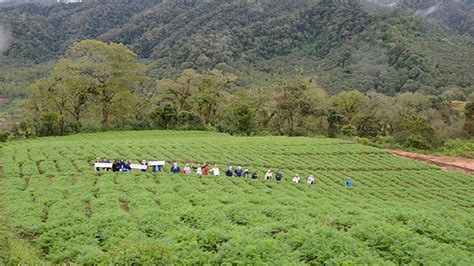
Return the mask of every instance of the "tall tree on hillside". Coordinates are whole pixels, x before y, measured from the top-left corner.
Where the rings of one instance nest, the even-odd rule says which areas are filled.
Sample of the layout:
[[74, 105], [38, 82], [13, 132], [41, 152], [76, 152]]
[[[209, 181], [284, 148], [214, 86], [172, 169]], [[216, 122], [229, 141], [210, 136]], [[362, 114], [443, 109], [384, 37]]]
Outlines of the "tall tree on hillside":
[[136, 55], [122, 44], [107, 44], [99, 41], [91, 40], [85, 40], [73, 45], [67, 54], [67, 59], [71, 60], [76, 66], [76, 72], [87, 87], [88, 91], [95, 99], [100, 107], [101, 119], [101, 125], [104, 129], [109, 126], [109, 121], [111, 113], [111, 107], [116, 97], [123, 94], [128, 91], [133, 91], [147, 80], [145, 66], [139, 62]]
[[[33, 86], [32, 92], [25, 107], [26, 114], [32, 119], [39, 135], [64, 134], [67, 130], [76, 131], [82, 129], [83, 120], [85, 116], [89, 117], [87, 122], [89, 126], [97, 127], [97, 118], [102, 128], [122, 126], [129, 120], [133, 120], [137, 111], [137, 99], [131, 92], [147, 80], [145, 67], [139, 63], [135, 55], [122, 45], [114, 44], [107, 44], [97, 41], [86, 40], [76, 44], [71, 47], [66, 58], [60, 59], [49, 76], [37, 81]], [[42, 129], [42, 125], [48, 126]]]

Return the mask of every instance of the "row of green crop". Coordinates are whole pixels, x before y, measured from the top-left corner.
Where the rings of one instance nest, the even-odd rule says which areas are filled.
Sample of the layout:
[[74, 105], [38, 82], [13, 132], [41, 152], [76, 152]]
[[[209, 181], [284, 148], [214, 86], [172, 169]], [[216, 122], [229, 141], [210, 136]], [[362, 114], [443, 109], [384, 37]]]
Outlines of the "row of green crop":
[[[149, 256], [164, 256], [166, 262], [187, 263], [211, 262], [222, 263], [270, 261], [279, 262], [334, 263], [350, 262], [357, 263], [428, 263], [437, 261], [441, 263], [467, 263], [472, 261], [473, 244], [469, 236], [473, 234], [472, 215], [451, 211], [449, 202], [439, 203], [439, 210], [411, 211], [415, 208], [421, 210], [425, 204], [392, 201], [387, 197], [383, 199], [367, 198], [365, 193], [333, 188], [324, 195], [322, 188], [250, 180], [203, 177], [181, 177], [142, 175], [131, 175], [124, 179], [122, 175], [106, 174], [100, 176], [90, 175], [82, 176], [74, 181], [71, 177], [56, 176], [51, 180], [45, 176], [31, 179], [27, 190], [22, 190], [22, 179], [9, 179], [6, 183], [5, 198], [11, 203], [8, 208], [10, 226], [20, 232], [34, 236], [34, 246], [43, 252], [46, 258], [58, 262], [73, 261], [83, 263], [93, 263], [105, 259], [118, 259], [111, 254], [123, 254], [125, 261], [133, 257], [129, 249], [147, 250], [159, 247], [167, 252], [150, 252]], [[453, 217], [441, 217], [447, 213]]]

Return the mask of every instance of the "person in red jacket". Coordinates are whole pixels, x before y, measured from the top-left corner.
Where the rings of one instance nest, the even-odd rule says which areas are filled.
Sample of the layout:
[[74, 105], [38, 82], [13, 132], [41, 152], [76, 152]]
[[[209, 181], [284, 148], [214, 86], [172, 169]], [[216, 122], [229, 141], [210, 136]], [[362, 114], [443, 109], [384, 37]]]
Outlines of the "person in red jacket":
[[209, 174], [208, 173], [209, 169], [207, 164], [205, 163], [204, 162], [203, 173], [201, 173], [205, 176]]

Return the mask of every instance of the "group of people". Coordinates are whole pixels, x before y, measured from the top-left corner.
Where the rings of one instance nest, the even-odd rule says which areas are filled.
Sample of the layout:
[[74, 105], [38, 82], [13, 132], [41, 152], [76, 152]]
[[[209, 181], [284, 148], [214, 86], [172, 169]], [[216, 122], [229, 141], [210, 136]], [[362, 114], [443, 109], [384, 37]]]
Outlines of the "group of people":
[[[188, 175], [194, 173], [199, 176], [204, 176], [212, 174], [214, 176], [221, 176], [220, 168], [215, 164], [211, 169], [205, 162], [204, 164], [190, 165], [187, 162], [182, 169], [176, 161], [170, 168], [170, 172], [174, 174], [183, 174]], [[231, 166], [229, 166], [224, 173], [226, 177], [232, 177], [257, 179], [260, 177], [257, 171], [250, 173], [249, 169], [238, 166], [235, 169]], [[115, 160], [112, 164], [111, 169], [105, 168], [106, 171], [121, 172], [131, 172], [132, 168], [132, 163], [130, 160], [126, 161], [122, 160]], [[264, 178], [266, 180], [270, 180], [274, 179], [279, 182], [283, 180], [283, 174], [278, 170], [273, 174], [272, 170], [268, 169], [265, 173]], [[306, 183], [310, 185], [315, 185], [315, 177], [311, 175], [306, 178]], [[147, 172], [147, 160], [141, 160], [141, 166], [143, 166], [139, 171]], [[297, 184], [302, 182], [301, 177], [297, 174], [292, 179], [293, 183]], [[345, 184], [347, 188], [352, 188], [353, 182], [351, 178], [347, 178]], [[153, 172], [157, 173], [162, 171], [160, 166], [157, 165], [153, 167]], [[98, 158], [95, 163], [109, 163], [111, 162], [105, 159], [101, 160]], [[99, 171], [101, 169], [94, 167], [95, 171]]]
[[[211, 169], [205, 162], [204, 164], [190, 165], [186, 163], [182, 170], [178, 163], [174, 163], [170, 168], [170, 172], [174, 174], [190, 174], [194, 172], [196, 175], [201, 176], [211, 174], [215, 176], [220, 176], [220, 168], [215, 164]], [[235, 169], [231, 166], [229, 166], [224, 173], [226, 177], [232, 177], [257, 179], [260, 177], [257, 171], [254, 171], [251, 175], [248, 168], [242, 168], [241, 166], [237, 166]], [[281, 182], [283, 178], [283, 174], [277, 170], [273, 176], [272, 170], [268, 169], [265, 174], [264, 177], [265, 180], [272, 180], [274, 175], [275, 181]], [[310, 185], [315, 185], [315, 178], [312, 174], [306, 178], [306, 183]], [[302, 183], [301, 178], [297, 173], [292, 179], [292, 183]], [[346, 185], [348, 188], [352, 188], [352, 179], [348, 178], [346, 180]]]
[[[115, 160], [112, 164], [112, 168], [105, 168], [97, 167], [93, 166], [95, 171], [99, 171], [102, 169], [106, 171], [119, 172], [131, 172], [132, 170], [132, 161], [130, 160], [124, 161], [126, 160]], [[146, 160], [142, 160], [140, 164], [140, 165], [144, 166], [139, 170], [142, 172], [147, 172], [148, 165]], [[107, 159], [103, 159], [97, 158], [95, 162], [96, 163], [105, 163], [107, 164], [112, 162]], [[161, 171], [161, 167], [157, 165], [152, 167], [152, 171], [157, 173]]]

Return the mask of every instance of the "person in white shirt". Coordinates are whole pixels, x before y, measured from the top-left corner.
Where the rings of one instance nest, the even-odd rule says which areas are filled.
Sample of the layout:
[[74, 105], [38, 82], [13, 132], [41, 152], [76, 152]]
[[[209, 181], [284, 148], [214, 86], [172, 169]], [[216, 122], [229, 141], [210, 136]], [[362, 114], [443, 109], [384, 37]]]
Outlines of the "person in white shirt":
[[196, 174], [200, 176], [202, 175], [202, 168], [201, 164], [198, 164], [196, 168]]
[[295, 175], [292, 180], [293, 183], [300, 183], [300, 179], [299, 175]]
[[214, 176], [220, 176], [220, 170], [218, 166], [217, 165], [213, 165], [215, 166], [209, 171], [212, 172]]
[[270, 168], [266, 173], [264, 177], [265, 177], [265, 180], [271, 180], [272, 178], [272, 172]]
[[307, 183], [310, 185], [314, 185], [315, 181], [314, 177], [315, 176], [311, 175], [307, 178]]

